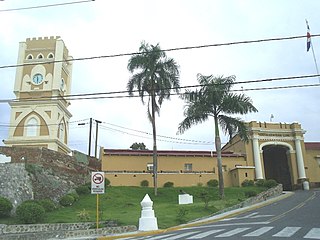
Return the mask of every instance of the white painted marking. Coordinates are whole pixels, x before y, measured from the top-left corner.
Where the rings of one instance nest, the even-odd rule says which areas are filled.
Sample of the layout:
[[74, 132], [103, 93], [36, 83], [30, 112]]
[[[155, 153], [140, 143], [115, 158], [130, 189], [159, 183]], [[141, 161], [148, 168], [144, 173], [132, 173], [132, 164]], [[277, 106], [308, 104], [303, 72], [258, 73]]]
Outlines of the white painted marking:
[[304, 238], [313, 239], [320, 239], [320, 228], [312, 228], [304, 237]]
[[265, 233], [269, 231], [275, 227], [262, 227], [252, 232], [245, 235], [243, 236], [248, 237], [253, 237], [260, 236]]
[[195, 231], [197, 232], [188, 232], [180, 234], [167, 238], [164, 239], [168, 240], [173, 240], [181, 238], [194, 234], [198, 233], [200, 231]]
[[276, 234], [275, 234], [271, 236], [278, 237], [290, 237], [296, 233], [300, 228], [301, 230], [301, 227], [287, 227], [285, 228]]
[[223, 233], [219, 235], [215, 236], [216, 237], [229, 237], [245, 231], [251, 228], [236, 228], [236, 229], [229, 231], [225, 233]]
[[226, 230], [224, 229], [215, 229], [217, 230], [213, 230], [201, 233], [191, 237], [187, 238], [188, 239], [201, 239], [208, 236], [212, 235], [212, 234], [220, 232]]
[[166, 234], [168, 235], [163, 235], [152, 237], [153, 236], [138, 238], [139, 239], [149, 239], [152, 240], [150, 239], [155, 240], [162, 239], [173, 235], [175, 234]]
[[253, 219], [256, 218], [267, 217], [271, 217], [275, 215], [257, 215], [255, 216], [249, 217]]
[[217, 224], [212, 224], [204, 226], [194, 227], [184, 228], [185, 230], [188, 229], [197, 229], [206, 228], [219, 227], [232, 226], [249, 225], [266, 225], [270, 223], [271, 222], [242, 222], [240, 223], [233, 223]]

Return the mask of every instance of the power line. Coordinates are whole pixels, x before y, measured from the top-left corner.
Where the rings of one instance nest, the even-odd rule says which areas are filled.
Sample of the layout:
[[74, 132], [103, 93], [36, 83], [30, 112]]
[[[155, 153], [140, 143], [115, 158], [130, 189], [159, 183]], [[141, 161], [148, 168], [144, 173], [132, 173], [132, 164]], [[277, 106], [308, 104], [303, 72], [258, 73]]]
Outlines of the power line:
[[[183, 50], [187, 50], [204, 48], [213, 47], [226, 46], [242, 44], [248, 44], [265, 42], [274, 41], [292, 40], [295, 39], [306, 38], [305, 34], [300, 36], [280, 37], [276, 38], [272, 38], [253, 40], [238, 41], [234, 42], [220, 43], [201, 45], [195, 46], [179, 47], [160, 50], [162, 52], [178, 51]], [[41, 64], [48, 64], [66, 62], [78, 61], [91, 60], [97, 59], [110, 58], [128, 56], [143, 54], [149, 53], [147, 52], [132, 52], [130, 53], [125, 53], [106, 55], [97, 56], [85, 57], [75, 58], [66, 60], [48, 61], [43, 61], [28, 63], [19, 64], [7, 65], [0, 66], [0, 69], [17, 67], [34, 65]], [[314, 37], [319, 37], [320, 35], [320, 34], [315, 34], [311, 36]]]
[[53, 4], [43, 5], [34, 6], [28, 7], [14, 8], [10, 9], [6, 9], [0, 10], [0, 12], [6, 12], [13, 11], [26, 10], [42, 8], [52, 7], [68, 5], [84, 3], [96, 1], [94, 0], [82, 0], [84, 1], [79, 1], [69, 2]]
[[[202, 145], [210, 145], [214, 144], [211, 142], [207, 142], [194, 140], [190, 140], [182, 141], [182, 138], [181, 141], [177, 141], [161, 139], [158, 138], [157, 141], [166, 142], [181, 144], [185, 144]], [[132, 136], [148, 139], [152, 139], [151, 135], [150, 137], [148, 132], [147, 135], [149, 136], [143, 136], [135, 134], [120, 130], [104, 126], [101, 126], [101, 128], [105, 130], [109, 130]], [[177, 138], [162, 136], [162, 137], [173, 139], [179, 139]], [[161, 137], [161, 135], [156, 135], [160, 137]]]
[[[74, 94], [61, 96], [43, 97], [31, 98], [9, 99], [4, 99], [0, 100], [0, 103], [8, 103], [13, 102], [30, 101], [37, 102], [37, 101], [60, 100], [86, 100], [105, 99], [120, 98], [141, 97], [139, 96], [122, 95], [110, 96], [102, 96], [107, 95], [122, 94], [129, 93], [129, 91], [125, 90], [123, 91], [104, 92], [94, 93]], [[320, 75], [316, 74], [311, 75], [304, 75], [287, 77], [271, 78], [262, 79], [245, 81], [235, 82], [234, 84], [263, 83], [262, 82], [280, 81], [297, 79], [308, 78], [314, 78], [320, 76]], [[230, 90], [235, 92], [240, 91], [248, 91], [269, 90], [273, 90], [285, 88], [291, 88], [314, 87], [319, 87], [320, 84], [304, 84], [300, 85], [297, 85], [273, 87], [257, 88], [251, 88], [243, 89], [245, 88]], [[207, 86], [199, 84], [197, 85], [192, 85], [177, 87], [179, 89], [193, 88]], [[166, 90], [175, 89], [177, 88], [166, 88]], [[181, 95], [179, 94], [174, 94], [174, 93], [170, 96]], [[131, 92], [138, 92], [138, 90], [135, 90]]]
[[[185, 139], [181, 138], [165, 136], [163, 135], [159, 135], [157, 134], [158, 137], [165, 138], [169, 139], [182, 141], [194, 143], [211, 144], [213, 144], [213, 142], [204, 141], [196, 140]], [[139, 130], [137, 130], [125, 127], [110, 123], [104, 122], [103, 123], [105, 124], [120, 128], [136, 132], [148, 135], [148, 136], [152, 136], [152, 133], [147, 132]], [[112, 129], [115, 130], [117, 129]]]

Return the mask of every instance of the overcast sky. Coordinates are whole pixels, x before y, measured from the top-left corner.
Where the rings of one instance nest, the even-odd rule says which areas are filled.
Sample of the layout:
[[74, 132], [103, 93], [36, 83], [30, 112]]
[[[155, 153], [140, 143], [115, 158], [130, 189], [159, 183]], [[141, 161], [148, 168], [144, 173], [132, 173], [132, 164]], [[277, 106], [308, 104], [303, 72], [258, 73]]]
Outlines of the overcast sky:
[[[74, 2], [70, 0], [48, 0], [36, 1], [6, 0], [0, 2], [0, 20], [1, 24], [0, 39], [0, 66], [16, 64], [17, 60], [19, 43], [30, 37], [61, 36], [69, 50], [71, 56], [78, 58], [137, 52], [142, 40], [152, 44], [159, 44], [164, 49], [273, 38], [289, 37], [306, 35], [306, 26], [305, 19], [308, 19], [312, 34], [320, 34], [320, 1], [314, 0], [305, 1], [295, 0], [267, 0], [253, 1], [203, 0], [199, 1], [183, 0], [118, 0], [114, 1], [98, 0], [90, 2], [52, 7], [10, 11], [3, 10], [59, 3]], [[306, 38], [299, 39], [211, 47], [167, 52], [167, 56], [175, 59], [180, 66], [180, 86], [197, 85], [196, 75], [200, 73], [204, 75], [235, 75], [238, 82], [242, 82], [263, 79], [317, 74], [312, 51], [306, 52]], [[152, 127], [147, 117], [147, 106], [142, 104], [139, 98], [109, 98], [90, 100], [72, 100], [69, 110], [73, 115], [70, 124], [69, 147], [87, 153], [89, 125], [78, 126], [78, 123], [87, 123], [90, 117], [103, 122], [99, 128], [98, 145], [107, 148], [127, 149], [135, 142], [144, 142], [148, 149], [152, 149]], [[320, 141], [320, 86], [297, 88], [246, 91], [246, 89], [310, 84], [319, 84], [319, 78], [303, 78], [290, 80], [259, 83], [244, 83], [235, 85], [235, 89], [242, 89], [252, 100], [259, 112], [242, 116], [245, 121], [277, 122], [288, 123], [299, 122], [306, 131], [305, 141]], [[158, 138], [158, 150], [214, 150], [214, 127], [212, 119], [203, 124], [195, 126], [181, 135], [176, 135], [178, 125], [183, 119], [183, 101], [176, 96], [172, 96], [170, 101], [164, 102], [161, 108], [160, 117], [156, 118]], [[116, 57], [73, 62], [72, 94], [124, 91], [130, 76], [127, 67], [129, 56]], [[0, 68], [0, 99], [14, 99], [15, 68]], [[0, 139], [7, 139], [10, 116], [9, 103], [0, 103]], [[313, 37], [312, 42], [316, 58], [320, 64], [320, 37]], [[222, 142], [226, 143], [229, 139], [223, 135]], [[271, 113], [275, 118], [270, 119]]]

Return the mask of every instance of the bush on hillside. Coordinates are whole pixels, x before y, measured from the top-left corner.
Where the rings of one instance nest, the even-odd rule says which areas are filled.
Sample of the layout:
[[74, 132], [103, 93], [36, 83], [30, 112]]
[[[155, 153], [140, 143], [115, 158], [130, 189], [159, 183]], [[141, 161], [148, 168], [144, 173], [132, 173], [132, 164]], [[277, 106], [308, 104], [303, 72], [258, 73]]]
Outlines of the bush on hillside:
[[110, 180], [106, 178], [104, 180], [105, 188], [108, 186], [110, 186]]
[[2, 197], [0, 197], [0, 217], [3, 217], [10, 216], [10, 213], [13, 207], [12, 203], [6, 198]]
[[43, 200], [39, 200], [37, 203], [42, 206], [45, 210], [47, 212], [51, 212], [55, 210], [57, 208], [55, 203], [50, 199], [41, 199]]
[[174, 185], [174, 183], [172, 182], [166, 182], [163, 187], [173, 187]]
[[259, 187], [272, 188], [278, 185], [278, 184], [275, 180], [271, 179], [266, 180], [264, 179], [260, 179], [256, 181], [255, 185]]
[[254, 181], [252, 180], [245, 179], [241, 184], [242, 187], [245, 187], [254, 186]]
[[140, 186], [143, 187], [148, 187], [149, 185], [149, 184], [148, 180], [143, 180], [140, 182]]
[[277, 186], [278, 184], [275, 180], [271, 179], [267, 180], [266, 180], [264, 184], [264, 187], [268, 188], [272, 188]]
[[245, 194], [245, 196], [249, 198], [249, 197], [253, 197], [257, 195], [258, 194], [254, 191], [247, 191], [243, 194]]
[[265, 181], [265, 179], [260, 179], [256, 181], [255, 184], [257, 187], [264, 187]]
[[17, 207], [16, 214], [19, 221], [25, 224], [31, 224], [43, 222], [43, 221], [45, 217], [45, 209], [39, 204], [35, 202], [27, 201], [28, 202], [24, 202]]
[[208, 181], [207, 184], [208, 187], [217, 187], [219, 183], [218, 180], [214, 179], [212, 179]]
[[73, 197], [75, 202], [79, 200], [79, 198], [80, 198], [78, 193], [76, 192], [71, 192], [66, 195], [69, 195]]
[[85, 195], [90, 194], [90, 187], [89, 189], [88, 185], [82, 185], [80, 186], [75, 189], [77, 194], [81, 195]]
[[67, 194], [67, 195], [62, 196], [59, 201], [60, 205], [65, 207], [73, 205], [73, 204], [75, 201], [74, 197], [70, 195]]

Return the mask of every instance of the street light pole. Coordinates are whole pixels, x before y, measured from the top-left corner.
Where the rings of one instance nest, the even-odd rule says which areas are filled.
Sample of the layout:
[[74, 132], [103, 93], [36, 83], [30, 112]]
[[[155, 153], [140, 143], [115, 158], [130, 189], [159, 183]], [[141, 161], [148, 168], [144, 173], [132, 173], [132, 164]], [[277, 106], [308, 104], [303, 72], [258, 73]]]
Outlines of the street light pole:
[[97, 158], [97, 152], [98, 138], [98, 124], [103, 123], [101, 121], [97, 120], [95, 120], [96, 124], [96, 132], [95, 147], [95, 158]]

